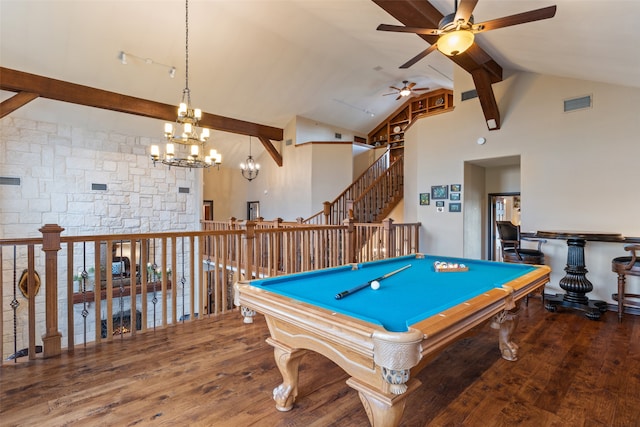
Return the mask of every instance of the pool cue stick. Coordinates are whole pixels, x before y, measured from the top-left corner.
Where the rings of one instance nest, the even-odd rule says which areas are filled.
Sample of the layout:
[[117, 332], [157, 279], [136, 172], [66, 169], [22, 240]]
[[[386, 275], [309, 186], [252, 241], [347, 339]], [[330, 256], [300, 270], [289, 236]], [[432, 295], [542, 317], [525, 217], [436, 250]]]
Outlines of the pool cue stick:
[[396, 270], [388, 273], [375, 279], [370, 280], [366, 283], [362, 284], [348, 290], [343, 291], [335, 295], [335, 299], [340, 299], [351, 294], [363, 289], [369, 286], [374, 281], [381, 281], [398, 273], [412, 266], [409, 264]]

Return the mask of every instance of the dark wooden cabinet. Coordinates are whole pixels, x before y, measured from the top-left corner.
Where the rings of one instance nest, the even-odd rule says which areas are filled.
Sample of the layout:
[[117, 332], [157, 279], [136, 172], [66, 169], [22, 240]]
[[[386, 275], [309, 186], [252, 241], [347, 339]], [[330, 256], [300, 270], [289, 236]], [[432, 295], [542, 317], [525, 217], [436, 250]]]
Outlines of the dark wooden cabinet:
[[[121, 296], [126, 297], [131, 295], [131, 287], [129, 278], [125, 278], [121, 279], [113, 279], [112, 292], [112, 298], [117, 298]], [[96, 291], [92, 289], [93, 290], [87, 290], [84, 294], [81, 292], [74, 293], [72, 298], [73, 304], [77, 304], [85, 302], [94, 302], [96, 297]], [[162, 284], [159, 280], [155, 282], [148, 282], [146, 286], [147, 294], [154, 292], [152, 291], [160, 292], [162, 288]], [[100, 300], [106, 300], [107, 296], [107, 291], [105, 287], [100, 290]], [[142, 287], [139, 282], [136, 286], [136, 295], [141, 295], [142, 291]], [[167, 282], [167, 289], [171, 289], [172, 284], [169, 279]], [[123, 281], [122, 294], [120, 288], [121, 280]]]

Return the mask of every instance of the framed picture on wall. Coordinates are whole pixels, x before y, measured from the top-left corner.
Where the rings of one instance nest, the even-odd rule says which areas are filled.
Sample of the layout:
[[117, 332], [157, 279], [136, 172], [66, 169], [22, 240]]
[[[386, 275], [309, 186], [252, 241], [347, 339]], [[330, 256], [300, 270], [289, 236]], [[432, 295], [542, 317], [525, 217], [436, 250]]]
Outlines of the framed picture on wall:
[[450, 185], [451, 189], [451, 192], [461, 192], [461, 184], [452, 184]]
[[431, 197], [433, 200], [442, 199], [447, 199], [448, 197], [448, 186], [446, 185], [440, 185], [436, 186], [432, 186], [431, 189]]
[[461, 203], [450, 203], [449, 206], [449, 212], [461, 212]]
[[445, 203], [444, 201], [436, 201], [436, 207], [444, 207]]
[[450, 200], [455, 201], [461, 200], [460, 197], [460, 193], [450, 193]]
[[428, 193], [420, 193], [419, 199], [420, 203], [420, 205], [429, 205], [430, 203], [430, 194]]

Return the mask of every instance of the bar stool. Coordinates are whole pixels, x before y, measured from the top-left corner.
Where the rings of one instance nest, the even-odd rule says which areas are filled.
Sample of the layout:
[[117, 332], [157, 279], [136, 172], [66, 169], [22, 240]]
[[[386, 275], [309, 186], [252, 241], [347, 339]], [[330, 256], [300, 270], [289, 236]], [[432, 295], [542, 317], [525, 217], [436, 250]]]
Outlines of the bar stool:
[[[509, 221], [496, 221], [497, 229], [500, 241], [503, 261], [508, 263], [535, 264], [541, 265], [545, 263], [545, 256], [541, 249], [542, 244], [547, 241], [543, 239], [521, 237], [520, 228]], [[537, 243], [537, 249], [532, 249], [522, 248], [521, 241], [529, 241]], [[544, 304], [544, 285], [540, 290], [543, 306]], [[529, 293], [525, 298], [525, 305], [528, 305]]]
[[640, 294], [625, 293], [626, 276], [640, 276], [640, 258], [636, 258], [636, 251], [640, 252], [640, 244], [624, 245], [624, 249], [631, 252], [631, 256], [613, 258], [612, 263], [612, 271], [618, 274], [618, 293], [612, 294], [612, 299], [618, 302], [618, 313], [619, 321], [623, 320], [622, 319], [625, 305], [636, 307], [640, 307]]

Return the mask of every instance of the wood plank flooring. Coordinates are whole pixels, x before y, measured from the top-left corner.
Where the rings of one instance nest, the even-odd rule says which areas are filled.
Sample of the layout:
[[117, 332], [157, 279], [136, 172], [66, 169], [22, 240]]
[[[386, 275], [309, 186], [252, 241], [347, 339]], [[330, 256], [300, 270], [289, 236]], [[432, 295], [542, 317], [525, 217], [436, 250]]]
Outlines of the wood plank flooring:
[[[300, 372], [300, 391], [295, 408], [289, 412], [278, 412], [271, 397], [272, 389], [282, 381], [273, 359], [272, 348], [264, 342], [268, 332], [262, 316], [252, 325], [242, 324], [239, 313], [233, 312], [221, 316], [138, 335], [135, 339], [118, 339], [111, 343], [77, 349], [74, 354], [54, 359], [3, 365], [0, 369], [0, 426], [7, 426], [250, 426], [287, 427], [368, 426], [368, 421], [356, 392], [345, 384], [347, 377], [339, 368], [322, 356], [310, 354], [303, 359]], [[591, 321], [574, 312], [547, 313], [537, 300], [532, 300], [528, 307], [521, 307], [519, 324], [515, 336], [520, 348], [520, 360], [512, 363], [501, 359], [497, 346], [496, 332], [487, 325], [478, 334], [455, 343], [430, 363], [418, 376], [423, 385], [409, 397], [401, 426], [640, 426], [640, 316], [626, 315], [622, 323], [618, 323], [616, 313], [608, 312], [598, 321]]]

